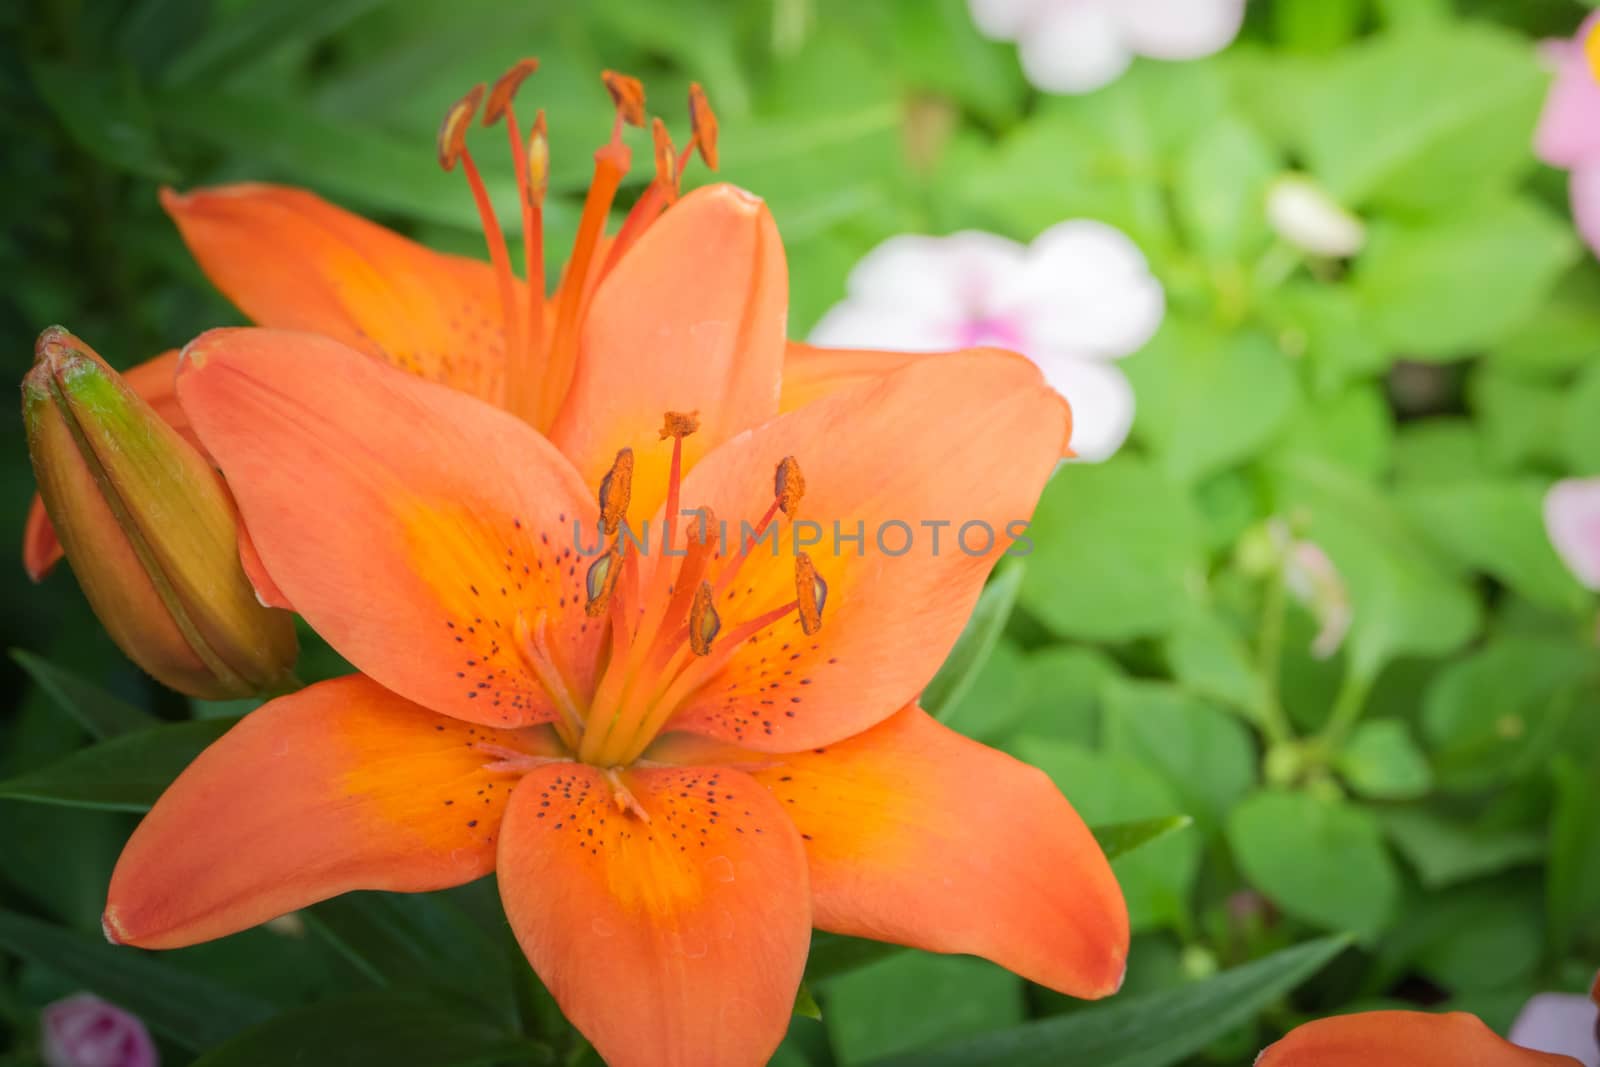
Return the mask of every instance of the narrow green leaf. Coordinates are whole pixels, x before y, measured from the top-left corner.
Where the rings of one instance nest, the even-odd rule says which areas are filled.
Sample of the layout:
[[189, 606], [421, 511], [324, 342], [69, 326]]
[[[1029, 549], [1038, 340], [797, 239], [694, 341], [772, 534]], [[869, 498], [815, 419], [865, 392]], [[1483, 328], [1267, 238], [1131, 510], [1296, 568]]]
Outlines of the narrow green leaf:
[[388, 0], [278, 0], [274, 3], [235, 5], [236, 14], [219, 22], [189, 48], [168, 62], [164, 80], [171, 85], [213, 83], [227, 79], [254, 61], [292, 46], [316, 41], [383, 4]]
[[147, 811], [172, 781], [196, 756], [239, 720], [235, 719], [211, 719], [167, 724], [114, 738], [78, 751], [55, 764], [0, 783], [0, 797], [46, 803], [108, 810]]
[[129, 947], [119, 947], [13, 912], [0, 910], [0, 948], [53, 972], [100, 995], [139, 1016], [154, 1030], [190, 1050], [206, 1049], [272, 1016], [272, 1004], [222, 987], [205, 978], [168, 965]]
[[1062, 1016], [1029, 1023], [943, 1046], [877, 1061], [872, 1067], [1057, 1067], [1066, 1062], [1108, 1067], [1171, 1067], [1252, 1018], [1321, 969], [1344, 949], [1349, 939], [1339, 935], [1301, 944], [1199, 982], [1090, 1007]]
[[31, 68], [32, 79], [41, 97], [76, 144], [85, 151], [112, 167], [158, 181], [176, 181], [177, 172], [160, 146], [145, 97], [132, 71], [108, 69], [83, 69], [58, 63], [36, 62]]
[[515, 1037], [493, 1026], [465, 1006], [420, 993], [387, 991], [353, 994], [284, 1012], [238, 1035], [195, 1061], [195, 1067], [255, 1067], [262, 1064], [339, 1064], [343, 1067], [387, 1067], [400, 1062], [412, 1067], [486, 1067], [503, 1063], [543, 1064], [555, 1061], [548, 1046]]
[[1002, 565], [994, 578], [984, 589], [964, 629], [938, 672], [923, 691], [920, 705], [932, 716], [943, 722], [969, 688], [978, 672], [995, 648], [1014, 607], [1026, 567], [1017, 559]]
[[97, 738], [103, 739], [136, 732], [160, 724], [162, 720], [112, 695], [71, 673], [24, 649], [11, 649], [11, 657], [52, 700], [55, 704]]
[[806, 983], [802, 982], [797, 991], [793, 1014], [799, 1016], [818, 1021], [822, 1020], [822, 1012], [810, 988]]
[[1186, 814], [1108, 824], [1090, 828], [1108, 860], [1113, 860], [1172, 833], [1185, 829], [1193, 825], [1193, 818]]
[[901, 946], [888, 943], [816, 931], [813, 936], [811, 949], [807, 959], [806, 980], [814, 984], [877, 961], [902, 950]]

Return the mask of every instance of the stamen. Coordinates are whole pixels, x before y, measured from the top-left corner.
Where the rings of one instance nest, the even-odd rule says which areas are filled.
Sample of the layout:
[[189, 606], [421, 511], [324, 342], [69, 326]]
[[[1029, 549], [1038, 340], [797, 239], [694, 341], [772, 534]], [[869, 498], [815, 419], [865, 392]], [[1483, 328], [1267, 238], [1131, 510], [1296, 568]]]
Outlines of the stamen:
[[678, 167], [678, 161], [671, 139], [664, 122], [658, 117], [653, 120], [652, 131], [656, 168], [655, 184], [661, 187], [662, 192], [668, 205], [675, 203], [678, 196], [680, 175]]
[[695, 654], [702, 657], [710, 654], [712, 644], [721, 628], [721, 621], [714, 605], [714, 594], [710, 583], [702, 581], [696, 590], [690, 613], [688, 634], [691, 647]]
[[642, 83], [636, 78], [606, 69], [602, 74], [602, 80], [611, 96], [619, 118], [630, 125], [643, 128], [645, 122], [645, 95]]
[[439, 132], [439, 160], [445, 171], [453, 170], [457, 160], [461, 163], [479, 214], [496, 280], [508, 354], [521, 352], [520, 316], [514, 300], [515, 281], [504, 236], [478, 169], [466, 145], [465, 133], [483, 97], [485, 87], [479, 83], [447, 111]]
[[495, 82], [489, 93], [482, 120], [483, 125], [487, 128], [495, 124], [507, 110], [523, 81], [538, 69], [538, 60], [533, 57], [526, 57], [517, 61], [512, 67]]
[[621, 570], [621, 562], [623, 555], [623, 541], [619, 537], [609, 551], [591, 564], [586, 576], [586, 589], [588, 597], [585, 607], [586, 615], [591, 618], [598, 618], [605, 614]]
[[441, 167], [447, 172], [453, 170], [457, 161], [465, 151], [465, 133], [483, 97], [485, 87], [481, 84], [473, 87], [467, 94], [448, 109], [441, 123], [438, 138], [438, 156]]
[[647, 824], [651, 821], [648, 813], [621, 780], [620, 772], [613, 766], [605, 771], [605, 775], [613, 790], [613, 801], [620, 812], [633, 814]]
[[613, 465], [600, 483], [598, 494], [600, 513], [599, 521], [601, 532], [607, 535], [615, 534], [619, 530], [621, 521], [625, 518], [631, 499], [631, 488], [634, 465], [634, 455], [631, 448], [622, 448], [616, 455]]
[[794, 456], [786, 456], [780, 462], [775, 470], [774, 481], [774, 493], [778, 506], [791, 521], [795, 518], [797, 509], [804, 495], [806, 483], [797, 461]]
[[698, 82], [691, 84], [689, 90], [689, 107], [692, 135], [691, 142], [712, 172], [718, 169], [717, 139], [718, 135], [718, 123], [703, 89]]
[[665, 413], [663, 425], [658, 432], [658, 440], [665, 440], [669, 437], [680, 439], [697, 431], [699, 427], [698, 411], [685, 413], [669, 411]]
[[518, 610], [513, 625], [513, 635], [522, 658], [533, 672], [563, 715], [565, 720], [559, 720], [554, 724], [569, 748], [576, 745], [583, 732], [583, 718], [544, 638], [549, 614], [543, 610], [538, 611], [531, 627], [524, 612]]
[[803, 552], [798, 554], [796, 561], [796, 593], [800, 619], [803, 631], [808, 637], [820, 631], [828, 590], [826, 583], [817, 572], [809, 556]]

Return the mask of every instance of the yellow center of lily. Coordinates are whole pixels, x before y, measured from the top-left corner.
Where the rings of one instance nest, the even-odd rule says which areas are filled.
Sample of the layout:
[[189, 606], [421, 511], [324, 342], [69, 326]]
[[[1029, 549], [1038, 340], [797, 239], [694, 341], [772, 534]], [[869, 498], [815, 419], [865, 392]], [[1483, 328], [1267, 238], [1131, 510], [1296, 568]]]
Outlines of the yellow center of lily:
[[[621, 138], [623, 125], [645, 126], [644, 90], [639, 80], [608, 70], [602, 76], [616, 109], [610, 140], [595, 152], [595, 169], [561, 287], [553, 302], [546, 301], [543, 235], [543, 203], [549, 176], [549, 147], [544, 110], [540, 109], [525, 139], [512, 104], [521, 83], [538, 68], [536, 59], [520, 60], [489, 89], [479, 83], [445, 113], [438, 136], [439, 162], [448, 171], [461, 164], [478, 209], [497, 282], [507, 350], [505, 407], [548, 432], [569, 389], [577, 363], [579, 327], [597, 287], [662, 211], [677, 199], [682, 171], [696, 151], [713, 171], [717, 165], [717, 121], [699, 84], [690, 86], [691, 139], [678, 153], [660, 117], [651, 120], [657, 174], [635, 204], [618, 232], [608, 243], [603, 236], [613, 200], [631, 165], [631, 151]], [[518, 185], [522, 227], [523, 281], [516, 279], [506, 242], [478, 168], [466, 144], [466, 134], [482, 105], [482, 123], [489, 127], [504, 117]]]
[[[805, 489], [798, 461], [787, 456], [776, 467], [772, 502], [763, 515], [731, 534], [708, 507], [686, 508], [681, 499], [683, 439], [699, 427], [695, 415], [668, 412], [659, 437], [673, 441], [660, 543], [652, 544], [648, 522], [637, 532], [626, 523], [634, 466], [632, 449], [621, 450], [598, 490], [599, 531], [612, 542], [588, 567], [585, 583], [587, 617], [609, 624], [593, 694], [586, 701], [548, 642], [548, 612], [517, 611], [512, 628], [516, 649], [561, 713], [554, 726], [569, 749], [579, 761], [607, 769], [635, 763], [683, 704], [722, 669], [740, 646], [794, 614], [807, 637], [820, 631], [828, 587], [805, 552], [795, 553], [795, 598], [745, 619], [724, 624], [716, 603], [736, 597], [736, 582], [748, 557], [759, 550], [776, 554], [783, 539], [776, 524], [794, 518]], [[626, 794], [619, 781], [614, 783], [621, 801]], [[762, 726], [759, 713], [751, 725]]]

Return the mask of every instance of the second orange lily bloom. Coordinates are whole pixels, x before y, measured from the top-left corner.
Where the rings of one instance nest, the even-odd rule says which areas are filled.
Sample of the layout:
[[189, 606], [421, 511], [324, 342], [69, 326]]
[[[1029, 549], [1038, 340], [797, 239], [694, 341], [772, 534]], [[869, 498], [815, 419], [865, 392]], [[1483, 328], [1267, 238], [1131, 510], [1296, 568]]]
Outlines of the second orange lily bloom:
[[[253, 573], [267, 599], [292, 606], [361, 672], [274, 701], [247, 717], [181, 775], [133, 835], [111, 881], [104, 926], [114, 941], [160, 949], [216, 938], [350, 889], [435, 890], [495, 871], [512, 929], [565, 1012], [611, 1064], [759, 1064], [783, 1038], [813, 927], [941, 951], [978, 954], [1063, 993], [1097, 998], [1119, 987], [1128, 945], [1127, 911], [1109, 866], [1086, 827], [1044, 774], [941, 727], [914, 704], [969, 615], [1004, 538], [973, 552], [919, 537], [904, 551], [882, 552], [872, 533], [889, 522], [976, 521], [998, 531], [1029, 515], [1069, 436], [1068, 410], [1024, 358], [988, 350], [911, 361], [889, 354], [785, 354], [786, 267], [777, 233], [763, 203], [725, 185], [691, 193], [637, 235], [591, 239], [602, 276], [583, 300], [562, 402], [521, 408], [472, 353], [495, 352], [492, 329], [476, 349], [449, 331], [516, 304], [473, 282], [396, 290], [394, 263], [432, 256], [347, 215], [322, 248], [345, 281], [285, 308], [321, 307], [318, 334], [276, 330], [214, 330], [187, 348], [176, 391], [192, 430], [226, 476], [254, 545]], [[800, 513], [829, 529], [866, 530], [866, 543], [815, 557], [794, 551]], [[387, 316], [430, 315], [440, 334], [389, 328]], [[620, 541], [622, 523], [658, 532], [647, 553]], [[786, 547], [705, 534], [720, 520]], [[482, 272], [433, 256], [430, 279]], [[306, 206], [303, 194], [248, 191], [237, 196]], [[392, 252], [378, 272], [351, 247]], [[323, 213], [300, 234], [310, 240], [332, 225]], [[586, 558], [602, 524], [612, 547]], [[498, 336], [527, 338], [534, 315]]]

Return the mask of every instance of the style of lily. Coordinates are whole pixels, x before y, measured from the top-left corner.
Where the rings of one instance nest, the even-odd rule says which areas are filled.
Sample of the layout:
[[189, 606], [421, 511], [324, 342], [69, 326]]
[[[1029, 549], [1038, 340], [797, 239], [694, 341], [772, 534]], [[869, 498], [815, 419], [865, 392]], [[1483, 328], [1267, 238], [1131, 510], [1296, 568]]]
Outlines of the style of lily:
[[1254, 1067], [1584, 1067], [1579, 1061], [1569, 1056], [1521, 1048], [1496, 1034], [1475, 1015], [1463, 1012], [1436, 1014], [1416, 1011], [1384, 1010], [1318, 1019], [1298, 1027], [1259, 1056]]
[[[1069, 410], [1024, 357], [987, 349], [923, 360], [780, 414], [776, 359], [698, 366], [697, 343], [725, 326], [697, 315], [698, 330], [676, 330], [671, 306], [652, 303], [627, 343], [586, 343], [586, 383], [565, 410], [566, 455], [525, 422], [465, 394], [402, 374], [323, 336], [256, 329], [211, 331], [187, 348], [177, 391], [199, 437], [229, 480], [265, 571], [310, 624], [363, 673], [315, 685], [255, 710], [181, 774], [133, 835], [112, 878], [103, 926], [111, 941], [161, 949], [216, 938], [350, 889], [435, 890], [496, 871], [508, 918], [529, 959], [568, 1016], [611, 1065], [764, 1063], [785, 1031], [813, 927], [941, 951], [977, 954], [1062, 993], [1098, 998], [1120, 985], [1128, 943], [1127, 912], [1109, 865], [1082, 821], [1043, 773], [942, 727], [914, 704], [961, 629], [1004, 543], [968, 552], [921, 538], [880, 551], [872, 532], [885, 524], [960, 517], [999, 530], [1030, 513], [1070, 430]], [[810, 521], [867, 537], [812, 559]], [[701, 278], [715, 266], [686, 249], [677, 273]]]
[[[696, 360], [669, 373], [707, 372], [704, 382], [720, 381], [736, 351], [767, 380], [782, 365], [780, 405], [784, 411], [835, 388], [886, 372], [914, 358], [902, 353], [817, 349], [783, 340], [787, 278], [780, 240], [766, 210], [748, 211], [743, 193], [728, 185], [708, 185], [679, 197], [681, 179], [696, 154], [714, 170], [718, 163], [718, 121], [704, 93], [694, 84], [689, 93], [690, 139], [677, 150], [660, 118], [651, 121], [656, 173], [614, 234], [605, 233], [613, 203], [632, 162], [622, 128], [646, 124], [645, 94], [638, 80], [611, 71], [602, 76], [617, 110], [609, 139], [595, 154], [595, 168], [572, 250], [558, 287], [546, 294], [543, 214], [550, 165], [543, 110], [524, 134], [516, 119], [515, 96], [538, 63], [525, 58], [485, 90], [477, 86], [447, 112], [438, 137], [439, 164], [463, 171], [484, 228], [489, 262], [434, 251], [300, 189], [251, 182], [180, 194], [164, 189], [161, 201], [209, 279], [256, 325], [319, 333], [430, 381], [440, 382], [520, 415], [564, 448], [588, 430], [562, 418], [562, 410], [587, 385], [585, 350], [595, 344], [655, 344], [652, 313], [686, 301], [698, 334]], [[466, 138], [476, 113], [487, 127], [503, 122], [518, 181], [524, 270], [520, 278]], [[174, 349], [125, 373], [125, 382], [185, 435], [189, 426], [172, 388], [178, 353]], [[24, 567], [36, 582], [61, 558], [60, 545], [37, 497], [24, 536]], [[692, 277], [680, 269], [689, 250], [698, 258]]]

